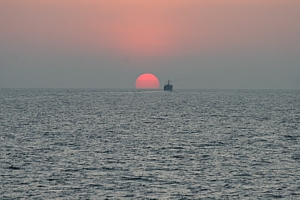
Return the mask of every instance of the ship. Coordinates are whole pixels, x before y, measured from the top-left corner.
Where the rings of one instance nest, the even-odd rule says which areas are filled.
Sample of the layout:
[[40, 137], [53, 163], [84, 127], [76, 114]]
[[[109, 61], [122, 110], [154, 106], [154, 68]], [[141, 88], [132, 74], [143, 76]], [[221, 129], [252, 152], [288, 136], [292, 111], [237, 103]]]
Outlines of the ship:
[[164, 91], [172, 91], [173, 89], [173, 85], [172, 85], [170, 80], [168, 80], [168, 81], [164, 86]]

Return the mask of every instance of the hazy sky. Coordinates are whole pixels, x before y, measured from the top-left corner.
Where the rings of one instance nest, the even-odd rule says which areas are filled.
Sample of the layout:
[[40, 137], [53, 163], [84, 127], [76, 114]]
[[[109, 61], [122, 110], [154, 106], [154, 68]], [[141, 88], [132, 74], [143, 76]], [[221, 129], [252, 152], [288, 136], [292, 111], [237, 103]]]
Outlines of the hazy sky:
[[136, 78], [141, 74], [146, 72], [155, 74], [161, 82], [161, 86], [169, 79], [173, 81], [174, 89], [283, 89], [300, 89], [300, 0], [0, 0], [0, 87], [5, 88], [121, 88], [134, 88]]

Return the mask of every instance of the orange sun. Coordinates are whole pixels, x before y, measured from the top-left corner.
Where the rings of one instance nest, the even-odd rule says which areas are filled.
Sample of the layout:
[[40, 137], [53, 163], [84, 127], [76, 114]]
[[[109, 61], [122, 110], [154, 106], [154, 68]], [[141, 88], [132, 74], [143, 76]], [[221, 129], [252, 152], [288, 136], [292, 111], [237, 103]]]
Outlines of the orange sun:
[[149, 73], [146, 73], [141, 75], [136, 79], [135, 85], [137, 90], [138, 89], [158, 89], [160, 87], [160, 83], [158, 79], [155, 75]]

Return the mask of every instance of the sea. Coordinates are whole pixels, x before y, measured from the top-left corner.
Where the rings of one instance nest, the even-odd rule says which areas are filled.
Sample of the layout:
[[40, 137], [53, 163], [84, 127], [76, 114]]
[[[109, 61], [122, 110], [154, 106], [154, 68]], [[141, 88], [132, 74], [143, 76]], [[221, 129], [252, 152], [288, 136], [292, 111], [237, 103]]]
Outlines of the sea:
[[157, 90], [37, 89], [0, 89], [0, 199], [155, 199], [300, 199], [300, 90], [176, 90], [169, 92]]

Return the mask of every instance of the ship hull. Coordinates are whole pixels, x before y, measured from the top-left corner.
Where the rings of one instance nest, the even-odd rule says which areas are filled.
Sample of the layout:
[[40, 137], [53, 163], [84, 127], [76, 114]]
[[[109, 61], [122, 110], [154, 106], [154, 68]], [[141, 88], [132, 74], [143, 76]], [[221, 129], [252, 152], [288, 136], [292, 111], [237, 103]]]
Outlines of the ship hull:
[[172, 91], [173, 90], [173, 86], [171, 85], [165, 85], [164, 87], [164, 91]]

